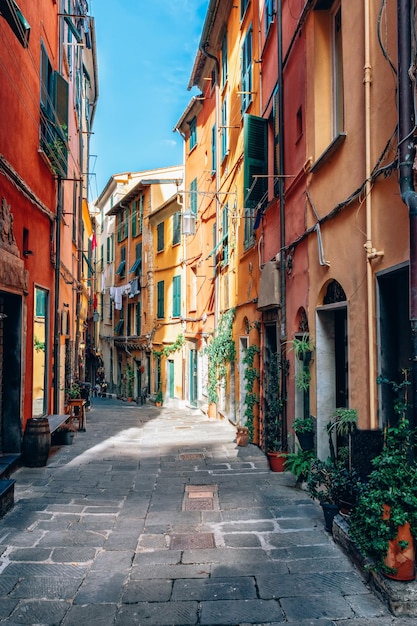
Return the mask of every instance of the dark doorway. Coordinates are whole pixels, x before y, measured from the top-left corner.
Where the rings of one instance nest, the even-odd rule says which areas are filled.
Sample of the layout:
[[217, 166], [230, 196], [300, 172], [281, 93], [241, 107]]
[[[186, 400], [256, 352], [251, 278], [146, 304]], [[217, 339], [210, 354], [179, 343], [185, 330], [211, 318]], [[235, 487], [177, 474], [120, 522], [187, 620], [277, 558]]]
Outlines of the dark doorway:
[[[379, 313], [378, 319], [379, 323], [379, 374], [384, 379], [399, 384], [410, 375], [412, 349], [409, 316], [409, 277], [408, 266], [393, 271], [381, 274], [377, 278]], [[378, 387], [379, 395], [379, 421], [381, 426], [395, 423], [396, 419], [394, 404], [397, 398], [392, 384], [382, 382]]]

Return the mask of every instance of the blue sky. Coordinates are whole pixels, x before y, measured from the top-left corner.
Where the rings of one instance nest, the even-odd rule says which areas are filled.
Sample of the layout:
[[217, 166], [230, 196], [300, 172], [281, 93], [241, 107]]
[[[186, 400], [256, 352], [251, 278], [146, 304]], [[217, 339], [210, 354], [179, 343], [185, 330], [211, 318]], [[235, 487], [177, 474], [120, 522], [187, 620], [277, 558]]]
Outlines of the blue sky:
[[183, 156], [183, 141], [178, 133], [171, 132], [196, 91], [187, 91], [209, 0], [120, 0], [89, 0], [90, 13], [95, 19], [99, 85], [99, 96], [91, 143], [91, 154], [90, 171], [96, 174], [90, 178], [90, 196], [92, 200], [102, 191], [112, 174], [127, 171], [137, 171], [153, 168], [181, 164]]

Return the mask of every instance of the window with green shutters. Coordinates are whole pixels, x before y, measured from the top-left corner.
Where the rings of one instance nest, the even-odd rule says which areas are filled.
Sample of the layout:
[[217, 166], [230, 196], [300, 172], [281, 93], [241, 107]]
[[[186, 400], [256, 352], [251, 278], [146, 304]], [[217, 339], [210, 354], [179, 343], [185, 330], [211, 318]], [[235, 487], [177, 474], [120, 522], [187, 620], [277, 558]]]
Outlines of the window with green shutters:
[[157, 252], [162, 252], [164, 249], [164, 222], [162, 222], [157, 225]]
[[197, 143], [197, 121], [195, 116], [190, 122], [189, 125], [190, 131], [189, 146], [189, 150], [191, 151]]
[[228, 56], [227, 34], [227, 30], [223, 36], [221, 52], [221, 66], [222, 70], [221, 79], [221, 85], [223, 88], [226, 83], [228, 76], [228, 61], [227, 54]]
[[157, 316], [159, 319], [163, 319], [165, 315], [164, 314], [165, 303], [164, 290], [164, 281], [162, 280], [157, 283]]
[[242, 87], [241, 92], [241, 113], [244, 114], [252, 100], [252, 26], [248, 30], [242, 46], [241, 57], [241, 83]]
[[195, 215], [197, 215], [197, 178], [196, 178], [191, 181], [190, 186], [190, 208], [191, 212]]
[[228, 205], [226, 204], [223, 209], [222, 218], [222, 238], [223, 242], [222, 255], [222, 261], [223, 265], [228, 264], [229, 260], [229, 222], [228, 209]]
[[216, 172], [217, 166], [216, 160], [217, 162], [217, 129], [215, 124], [212, 128], [211, 135], [211, 152], [212, 168], [211, 166], [213, 176]]
[[135, 260], [133, 264], [129, 269], [129, 273], [134, 273], [135, 276], [140, 276], [141, 274], [142, 262], [142, 242], [140, 242], [136, 244], [135, 251]]
[[[268, 121], [263, 118], [245, 114], [244, 119], [244, 248], [247, 249], [253, 242], [253, 224], [255, 212], [255, 208], [259, 207], [261, 203], [267, 201], [267, 183], [268, 165], [267, 142], [267, 133]], [[259, 178], [255, 177], [259, 174]]]
[[173, 232], [173, 237], [172, 244], [175, 245], [179, 244], [181, 240], [181, 212], [177, 212], [172, 216]]
[[265, 0], [265, 6], [264, 10], [265, 18], [265, 34], [267, 34], [270, 26], [273, 21], [274, 17], [274, 0]]
[[141, 335], [141, 303], [136, 303], [135, 318], [135, 327], [136, 335], [139, 336]]
[[126, 273], [126, 248], [127, 247], [123, 246], [120, 248], [121, 256], [121, 260], [117, 270], [116, 271], [116, 275], [120, 275], [120, 278], [124, 278]]
[[172, 317], [179, 317], [181, 314], [181, 276], [173, 276], [173, 306]]
[[225, 96], [221, 109], [221, 155], [222, 161], [226, 157], [228, 150], [228, 130], [227, 125], [228, 127], [227, 108], [227, 99]]
[[144, 197], [142, 193], [139, 198], [139, 214], [138, 218], [139, 234], [141, 234], [143, 229], [143, 219], [144, 201]]
[[138, 234], [138, 230], [137, 225], [138, 227], [137, 218], [137, 201], [133, 201], [131, 207], [131, 227], [132, 237], [136, 237]]
[[118, 212], [117, 219], [117, 226], [118, 238], [118, 242], [122, 241], [127, 238], [128, 234], [128, 214], [126, 209], [119, 213]]

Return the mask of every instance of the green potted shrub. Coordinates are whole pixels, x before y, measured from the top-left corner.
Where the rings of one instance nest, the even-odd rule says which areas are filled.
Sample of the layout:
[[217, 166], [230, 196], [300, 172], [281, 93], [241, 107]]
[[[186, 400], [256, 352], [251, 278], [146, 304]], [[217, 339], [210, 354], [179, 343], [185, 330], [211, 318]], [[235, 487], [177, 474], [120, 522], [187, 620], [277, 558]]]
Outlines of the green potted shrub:
[[373, 567], [389, 577], [401, 580], [413, 580], [415, 576], [415, 563], [414, 540], [417, 536], [417, 462], [411, 459], [411, 453], [413, 446], [414, 433], [410, 430], [408, 420], [402, 417], [395, 426], [390, 427], [386, 430], [384, 447], [380, 455], [373, 460], [374, 469], [371, 474], [357, 505], [350, 518], [349, 534], [361, 552], [370, 559]]
[[316, 459], [312, 462], [307, 482], [307, 486], [309, 494], [313, 499], [319, 502], [323, 510], [326, 530], [331, 532], [334, 517], [340, 510], [343, 507], [346, 513], [353, 509], [356, 505], [360, 497], [363, 487], [358, 474], [354, 469], [348, 467], [345, 459], [341, 459], [335, 463], [329, 458], [325, 461]]
[[314, 449], [315, 418], [310, 416], [301, 418], [302, 417], [295, 418], [292, 424], [292, 428], [296, 435], [300, 444], [301, 448], [306, 451]]
[[299, 447], [298, 447], [296, 451], [287, 453], [284, 462], [285, 471], [290, 471], [296, 478], [297, 483], [307, 481], [310, 473], [311, 466], [315, 458], [315, 455], [312, 449], [305, 450]]
[[158, 406], [162, 406], [163, 402], [163, 394], [161, 388], [159, 388], [155, 396], [155, 405]]

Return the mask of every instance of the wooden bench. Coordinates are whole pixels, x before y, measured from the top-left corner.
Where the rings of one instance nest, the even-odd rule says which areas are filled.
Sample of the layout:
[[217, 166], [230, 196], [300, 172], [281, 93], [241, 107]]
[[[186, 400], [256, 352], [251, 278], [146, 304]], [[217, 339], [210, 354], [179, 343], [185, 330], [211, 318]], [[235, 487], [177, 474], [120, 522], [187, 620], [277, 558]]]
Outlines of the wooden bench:
[[61, 426], [69, 420], [71, 416], [69, 414], [57, 415], [53, 414], [55, 415], [49, 415], [48, 418], [50, 431], [51, 435], [53, 433]]

